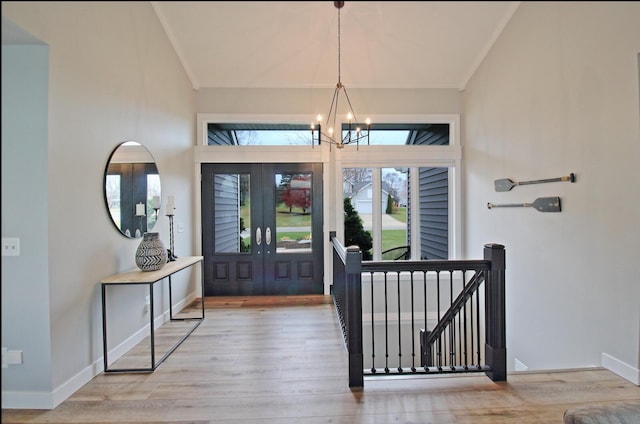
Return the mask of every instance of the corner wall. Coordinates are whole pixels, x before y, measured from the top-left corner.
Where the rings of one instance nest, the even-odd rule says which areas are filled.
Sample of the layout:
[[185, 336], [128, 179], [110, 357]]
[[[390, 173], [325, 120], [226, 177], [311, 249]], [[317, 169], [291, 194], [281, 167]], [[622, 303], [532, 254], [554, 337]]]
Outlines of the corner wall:
[[[22, 263], [15, 267], [2, 267], [2, 346], [24, 351], [24, 363], [2, 371], [2, 407], [45, 409], [55, 407], [102, 370], [102, 330], [100, 280], [113, 274], [135, 268], [135, 252], [141, 239], [127, 239], [114, 228], [104, 202], [103, 174], [110, 152], [122, 141], [135, 140], [145, 145], [155, 158], [161, 177], [163, 207], [168, 195], [175, 195], [177, 224], [182, 224], [185, 230], [176, 234], [175, 246], [178, 256], [194, 254], [192, 153], [195, 142], [195, 112], [192, 86], [150, 3], [146, 2], [2, 2], [2, 15], [48, 46], [48, 61], [41, 61], [38, 66], [48, 65], [48, 100], [41, 98], [29, 108], [48, 109], [44, 120], [49, 127], [30, 140], [20, 133], [13, 133], [6, 139], [3, 125], [3, 148], [2, 235], [21, 238]], [[144, 312], [145, 294], [143, 290], [123, 290], [109, 306], [109, 313], [123, 324], [122, 334], [133, 335], [150, 321]], [[196, 291], [197, 269], [192, 276], [188, 272], [177, 274], [173, 285], [184, 292]], [[169, 239], [168, 221], [163, 211], [155, 228], [166, 245]], [[168, 307], [168, 295], [165, 288], [156, 291], [158, 316]], [[40, 130], [42, 124], [27, 112], [17, 123]], [[45, 256], [34, 249], [34, 242], [40, 243], [41, 237], [49, 240], [43, 247]], [[5, 143], [21, 148], [5, 155]], [[3, 45], [3, 87], [5, 66], [15, 66], [6, 61]], [[120, 339], [109, 342], [114, 348], [125, 341]], [[12, 212], [5, 216], [5, 207], [11, 204]], [[11, 183], [11, 190], [5, 191], [5, 184]]]
[[[640, 174], [637, 169], [640, 158], [640, 130], [638, 60], [640, 45], [640, 2], [523, 2], [466, 88], [464, 95], [465, 220], [467, 257], [479, 256], [482, 242], [490, 240], [506, 245], [508, 365], [512, 371], [517, 360], [530, 370], [560, 369], [599, 366], [614, 362], [620, 375], [639, 385], [640, 285], [637, 281], [637, 257], [640, 250], [640, 197]], [[541, 213], [532, 208], [487, 209], [486, 203], [526, 203], [543, 196], [561, 196], [562, 213]], [[493, 180], [503, 178], [521, 181], [565, 176], [575, 171], [578, 182], [522, 186], [500, 193], [494, 191]]]
[[2, 386], [11, 385], [17, 390], [32, 390], [36, 392], [51, 392], [51, 356], [49, 311], [48, 242], [47, 138], [48, 72], [48, 47], [44, 45], [3, 46], [2, 51], [2, 237], [20, 238], [20, 256], [2, 256], [2, 348], [25, 351], [24, 365], [10, 365], [2, 371]]

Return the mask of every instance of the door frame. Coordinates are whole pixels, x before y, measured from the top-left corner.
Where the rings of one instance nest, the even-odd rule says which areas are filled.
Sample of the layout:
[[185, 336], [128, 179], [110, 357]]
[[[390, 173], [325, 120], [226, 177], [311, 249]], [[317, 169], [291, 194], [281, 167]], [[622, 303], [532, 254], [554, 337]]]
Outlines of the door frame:
[[[208, 293], [216, 289], [218, 295], [303, 295], [324, 293], [324, 275], [323, 194], [323, 163], [274, 163], [201, 163], [201, 208], [202, 252]], [[214, 189], [217, 185], [215, 176], [223, 174], [242, 174], [250, 176], [250, 189], [249, 194], [251, 219], [249, 227], [251, 244], [250, 251], [214, 252], [216, 243], [216, 228], [215, 217], [211, 216], [204, 220], [204, 209], [209, 208], [214, 211], [216, 199]], [[313, 174], [311, 190], [313, 210], [311, 216], [311, 250], [282, 247], [278, 249], [278, 211], [276, 176], [283, 174]], [[262, 238], [260, 243], [256, 232], [261, 230]], [[221, 275], [223, 280], [216, 280], [216, 275]], [[268, 232], [273, 233], [273, 238], [269, 237]]]

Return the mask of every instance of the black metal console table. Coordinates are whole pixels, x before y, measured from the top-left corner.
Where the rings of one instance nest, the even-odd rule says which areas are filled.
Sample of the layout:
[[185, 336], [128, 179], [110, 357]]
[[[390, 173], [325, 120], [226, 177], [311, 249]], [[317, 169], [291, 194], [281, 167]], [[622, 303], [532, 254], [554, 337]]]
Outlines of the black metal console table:
[[[204, 295], [204, 273], [202, 256], [179, 257], [174, 261], [169, 262], [160, 270], [148, 272], [143, 272], [137, 269], [109, 277], [101, 280], [102, 298], [103, 347], [104, 373], [142, 372], [153, 372], [201, 323], [205, 318]], [[106, 303], [107, 297], [107, 287], [124, 285], [148, 285], [149, 293], [150, 345], [151, 367], [125, 368], [109, 368], [108, 360]], [[169, 301], [170, 321], [193, 321], [194, 324], [182, 338], [177, 341], [157, 362], [155, 356], [154, 296], [153, 292], [155, 284], [168, 277], [169, 287]], [[190, 267], [200, 262], [201, 274], [201, 316], [193, 318], [174, 318], [171, 294], [171, 276], [177, 272]]]

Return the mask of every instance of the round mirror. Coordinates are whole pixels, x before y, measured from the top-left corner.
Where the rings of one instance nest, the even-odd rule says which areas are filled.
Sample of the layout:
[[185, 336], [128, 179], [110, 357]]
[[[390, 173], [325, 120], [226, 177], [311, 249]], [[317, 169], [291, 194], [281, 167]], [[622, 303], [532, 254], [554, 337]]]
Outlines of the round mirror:
[[105, 201], [108, 211], [115, 226], [124, 236], [131, 238], [139, 238], [146, 232], [151, 231], [157, 220], [160, 207], [161, 191], [160, 176], [154, 160], [150, 152], [140, 143], [133, 141], [127, 141], [118, 145], [110, 155], [104, 174], [104, 185]]

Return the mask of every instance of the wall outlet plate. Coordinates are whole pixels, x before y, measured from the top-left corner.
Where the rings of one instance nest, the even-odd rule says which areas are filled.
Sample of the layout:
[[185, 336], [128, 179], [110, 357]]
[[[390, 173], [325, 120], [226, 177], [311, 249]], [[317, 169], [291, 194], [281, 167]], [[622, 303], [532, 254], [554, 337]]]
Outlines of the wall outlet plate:
[[20, 238], [2, 238], [2, 256], [20, 256]]
[[6, 359], [7, 363], [8, 364], [12, 365], [23, 364], [23, 351], [21, 350], [8, 350], [6, 355]]

